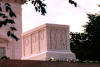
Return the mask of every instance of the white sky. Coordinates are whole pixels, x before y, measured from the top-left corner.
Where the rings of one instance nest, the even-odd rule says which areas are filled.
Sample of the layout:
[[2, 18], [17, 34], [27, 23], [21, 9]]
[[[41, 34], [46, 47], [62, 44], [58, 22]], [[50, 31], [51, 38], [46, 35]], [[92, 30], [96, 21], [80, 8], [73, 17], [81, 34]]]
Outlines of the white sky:
[[76, 8], [72, 5], [68, 3], [68, 0], [47, 0], [44, 2], [48, 5], [47, 6], [46, 8], [47, 12], [45, 16], [43, 16], [39, 13], [36, 12], [33, 6], [33, 5], [30, 4], [30, 3], [26, 5], [25, 3], [22, 7], [23, 11], [22, 13], [23, 13], [22, 17], [23, 16], [22, 20], [23, 22], [23, 32], [25, 32], [31, 29], [46, 23], [49, 23], [62, 24], [70, 25], [70, 31], [77, 32], [82, 32], [82, 25], [86, 23], [84, 22], [87, 22], [88, 21], [86, 13], [94, 13], [99, 11], [100, 13], [100, 7], [97, 7], [97, 4], [100, 4], [100, 0], [73, 0], [76, 1], [78, 3], [78, 7]]

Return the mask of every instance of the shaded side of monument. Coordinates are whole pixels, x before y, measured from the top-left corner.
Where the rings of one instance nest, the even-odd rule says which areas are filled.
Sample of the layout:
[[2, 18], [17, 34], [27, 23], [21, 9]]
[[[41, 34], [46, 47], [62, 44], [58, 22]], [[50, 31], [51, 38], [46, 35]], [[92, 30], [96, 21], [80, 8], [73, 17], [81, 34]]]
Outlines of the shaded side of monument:
[[23, 54], [22, 59], [25, 60], [48, 60], [52, 57], [58, 59], [63, 59], [61, 60], [68, 59], [76, 59], [75, 54], [71, 52], [70, 47], [69, 31], [69, 26], [67, 25], [49, 24], [46, 24], [42, 25], [25, 33], [22, 34], [22, 43], [23, 41], [22, 47], [23, 49], [22, 54], [23, 52], [22, 56]]

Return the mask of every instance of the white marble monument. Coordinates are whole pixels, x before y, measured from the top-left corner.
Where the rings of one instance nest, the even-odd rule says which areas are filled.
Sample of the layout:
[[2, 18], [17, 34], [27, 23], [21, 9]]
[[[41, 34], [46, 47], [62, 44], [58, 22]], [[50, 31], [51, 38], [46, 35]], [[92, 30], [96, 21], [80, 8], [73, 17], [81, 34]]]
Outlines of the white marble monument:
[[22, 52], [23, 54], [23, 58], [21, 59], [25, 59], [28, 60], [26, 59], [35, 60], [47, 60], [51, 58], [49, 57], [53, 57], [57, 59], [75, 59], [75, 55], [71, 52], [70, 47], [69, 31], [69, 26], [67, 25], [49, 24], [45, 24], [43, 25], [42, 25], [25, 33], [22, 34], [22, 38], [23, 42], [22, 40], [23, 44], [22, 43], [23, 48], [22, 46], [23, 50]]
[[[74, 54], [71, 52], [70, 47], [69, 30], [69, 26], [67, 25], [50, 24], [45, 24], [40, 26], [36, 28], [31, 30], [24, 33], [22, 33], [22, 10], [21, 6], [24, 2], [24, 0], [0, 0], [1, 5], [0, 6], [4, 9], [2, 9], [4, 14], [8, 15], [8, 14], [5, 10], [5, 3], [9, 3], [10, 4], [12, 9], [15, 13], [17, 17], [15, 18], [11, 18], [17, 23], [14, 25], [17, 29], [18, 30], [12, 33], [16, 34], [20, 39], [20, 40], [16, 42], [17, 41], [12, 38], [8, 37], [6, 33], [9, 30], [9, 26], [13, 26], [11, 25], [0, 27], [0, 56], [7, 56], [11, 58], [9, 59], [13, 59], [28, 60], [47, 60], [51, 57], [53, 57], [59, 59], [63, 59], [67, 58], [76, 59]], [[0, 21], [3, 20], [2, 16], [1, 18], [0, 16]], [[10, 18], [12, 17], [7, 17]]]

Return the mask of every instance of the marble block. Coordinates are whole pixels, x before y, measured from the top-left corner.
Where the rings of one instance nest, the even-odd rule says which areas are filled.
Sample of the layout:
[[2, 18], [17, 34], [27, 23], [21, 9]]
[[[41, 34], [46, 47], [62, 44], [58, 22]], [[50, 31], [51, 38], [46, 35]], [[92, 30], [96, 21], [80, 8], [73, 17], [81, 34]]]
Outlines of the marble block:
[[[69, 26], [67, 25], [52, 24], [48, 24], [48, 23], [35, 28], [35, 29], [30, 30], [24, 33], [22, 33], [22, 4], [27, 0], [0, 0], [0, 6], [2, 9], [2, 13], [8, 16], [8, 19], [12, 19], [16, 22], [15, 23], [14, 25], [12, 24], [7, 24], [7, 26], [0, 27], [0, 56], [6, 56], [10, 57], [10, 59], [28, 60], [49, 60], [51, 56], [52, 57], [53, 57], [57, 59], [67, 59], [65, 58], [71, 59], [69, 58], [74, 59], [76, 59], [75, 54], [71, 52], [70, 47], [69, 30]], [[13, 25], [17, 30], [18, 31], [13, 31], [13, 32], [20, 40], [17, 41], [12, 38], [7, 36], [7, 31], [11, 29], [8, 27], [13, 27]], [[6, 8], [5, 4], [6, 4], [8, 3], [12, 6], [10, 6], [12, 10], [16, 15], [17, 16], [12, 18], [9, 16], [9, 12], [8, 12], [4, 9]], [[4, 18], [0, 17], [0, 21], [5, 20]]]
[[71, 59], [76, 59], [75, 54], [71, 52], [70, 47], [69, 31], [69, 26], [67, 25], [51, 24], [47, 24], [49, 23], [42, 25], [36, 28], [24, 33], [23, 33], [22, 37], [23, 37], [22, 41], [23, 39], [23, 55], [22, 59], [24, 60], [24, 59], [28, 60], [26, 59], [35, 60], [49, 60], [51, 56], [52, 57], [53, 57], [57, 59], [68, 59], [66, 58]]

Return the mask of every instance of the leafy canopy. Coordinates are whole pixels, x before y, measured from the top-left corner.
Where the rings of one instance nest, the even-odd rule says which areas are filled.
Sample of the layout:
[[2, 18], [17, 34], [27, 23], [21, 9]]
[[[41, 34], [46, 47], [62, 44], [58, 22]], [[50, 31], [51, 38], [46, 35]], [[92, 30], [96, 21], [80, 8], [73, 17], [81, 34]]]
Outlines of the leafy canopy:
[[100, 14], [87, 14], [89, 19], [89, 20], [86, 24], [85, 26], [84, 24], [84, 33], [73, 33], [72, 31], [71, 36], [71, 47], [72, 51], [76, 53], [76, 57], [79, 59], [84, 60], [96, 60], [100, 61], [100, 54], [98, 53], [100, 50]]

